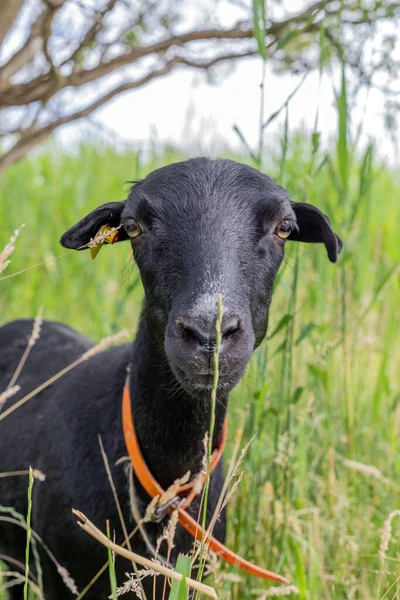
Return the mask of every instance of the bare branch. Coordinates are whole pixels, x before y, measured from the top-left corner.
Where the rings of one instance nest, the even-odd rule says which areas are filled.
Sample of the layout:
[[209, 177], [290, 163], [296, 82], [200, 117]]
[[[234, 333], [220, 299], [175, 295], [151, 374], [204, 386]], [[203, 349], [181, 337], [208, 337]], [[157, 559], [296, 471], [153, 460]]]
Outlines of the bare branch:
[[2, 0], [0, 3], [0, 10], [1, 14], [0, 25], [0, 44], [1, 44], [9, 31], [10, 30], [22, 7], [25, 0]]
[[48, 54], [48, 41], [51, 31], [51, 24], [56, 14], [66, 0], [57, 0], [57, 2], [48, 3], [32, 24], [29, 35], [21, 48], [11, 57], [7, 63], [0, 67], [0, 80], [7, 80], [30, 62], [38, 52], [44, 51], [49, 64], [53, 64]]
[[251, 53], [228, 54], [203, 62], [196, 61], [183, 57], [176, 57], [167, 63], [161, 68], [151, 72], [138, 80], [127, 82], [116, 87], [111, 90], [86, 107], [72, 114], [60, 117], [43, 127], [23, 133], [20, 138], [10, 150], [0, 157], [0, 172], [4, 170], [9, 166], [17, 161], [33, 148], [44, 140], [56, 129], [61, 126], [86, 117], [105, 104], [114, 97], [128, 91], [141, 87], [154, 79], [164, 76], [178, 66], [187, 66], [198, 69], [206, 70], [219, 63], [225, 61], [240, 59], [256, 53], [256, 50]]
[[93, 42], [99, 32], [104, 26], [104, 17], [108, 12], [112, 11], [115, 5], [117, 0], [109, 0], [103, 10], [96, 13], [93, 24], [88, 30], [84, 36], [82, 40], [69, 58], [64, 61], [63, 64], [71, 61], [74, 62], [79, 56], [83, 49]]

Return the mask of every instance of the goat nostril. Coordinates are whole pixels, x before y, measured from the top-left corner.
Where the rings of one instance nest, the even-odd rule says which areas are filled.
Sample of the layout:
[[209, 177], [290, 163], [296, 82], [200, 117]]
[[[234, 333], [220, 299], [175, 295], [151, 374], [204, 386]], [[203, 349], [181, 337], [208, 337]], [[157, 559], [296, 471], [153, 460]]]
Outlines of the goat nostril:
[[225, 322], [223, 319], [221, 331], [223, 339], [233, 335], [241, 329], [241, 322], [239, 318], [232, 316], [225, 320]]
[[[216, 341], [216, 336], [215, 325], [205, 325], [200, 321], [188, 316], [185, 316], [178, 319], [176, 322], [177, 331], [182, 340], [189, 343], [196, 343], [209, 348], [214, 348]], [[237, 333], [242, 327], [242, 322], [237, 316], [228, 316], [222, 319], [221, 331], [223, 340]]]
[[203, 343], [204, 337], [201, 332], [196, 325], [191, 319], [183, 317], [177, 320], [177, 327], [180, 334], [183, 339], [188, 342], [192, 342]]
[[193, 328], [185, 326], [182, 326], [182, 336], [188, 341], [199, 341], [199, 336]]

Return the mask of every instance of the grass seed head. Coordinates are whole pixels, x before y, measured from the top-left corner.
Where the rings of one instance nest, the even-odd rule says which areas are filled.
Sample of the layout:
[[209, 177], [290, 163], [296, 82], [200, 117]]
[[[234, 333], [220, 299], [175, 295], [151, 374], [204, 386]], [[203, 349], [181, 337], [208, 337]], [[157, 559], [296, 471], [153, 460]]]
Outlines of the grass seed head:
[[383, 528], [380, 541], [379, 554], [382, 561], [386, 559], [386, 555], [388, 548], [392, 535], [392, 521], [396, 516], [400, 516], [400, 510], [396, 510], [391, 512], [385, 522]]
[[19, 385], [16, 385], [6, 390], [0, 394], [0, 412], [7, 400], [9, 399], [17, 393], [21, 389]]
[[133, 332], [130, 330], [122, 330], [116, 334], [108, 336], [101, 340], [98, 344], [91, 348], [86, 352], [82, 355], [81, 360], [85, 361], [91, 358], [95, 355], [106, 350], [111, 346], [118, 343], [125, 338], [130, 336]]
[[5, 270], [10, 263], [8, 259], [14, 251], [15, 247], [14, 245], [19, 234], [21, 230], [25, 225], [23, 224], [20, 228], [16, 229], [14, 233], [0, 254], [0, 273]]

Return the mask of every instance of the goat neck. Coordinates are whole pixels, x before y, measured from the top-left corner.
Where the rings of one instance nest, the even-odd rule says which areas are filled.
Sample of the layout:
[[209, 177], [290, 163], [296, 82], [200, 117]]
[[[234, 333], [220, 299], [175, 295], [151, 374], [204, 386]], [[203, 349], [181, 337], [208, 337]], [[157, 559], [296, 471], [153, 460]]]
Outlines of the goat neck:
[[[144, 309], [137, 336], [134, 342], [130, 379], [131, 406], [136, 432], [144, 458], [152, 474], [164, 489], [190, 470], [192, 476], [200, 471], [204, 454], [204, 436], [209, 431], [211, 411], [211, 398], [194, 398], [180, 386], [170, 368], [164, 350], [163, 343], [152, 326], [150, 319]], [[217, 401], [213, 442], [214, 449], [221, 435], [227, 406], [227, 394], [223, 398], [219, 393]]]

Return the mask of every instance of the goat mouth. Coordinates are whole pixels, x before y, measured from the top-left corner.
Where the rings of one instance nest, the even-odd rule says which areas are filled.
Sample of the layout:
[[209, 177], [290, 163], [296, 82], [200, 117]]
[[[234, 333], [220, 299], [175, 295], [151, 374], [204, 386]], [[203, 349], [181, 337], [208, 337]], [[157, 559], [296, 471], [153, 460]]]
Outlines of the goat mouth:
[[[213, 388], [214, 380], [214, 372], [191, 373], [190, 375], [180, 367], [175, 366], [173, 369], [176, 377], [184, 389], [191, 394], [201, 395], [210, 394]], [[229, 373], [220, 373], [218, 383], [218, 391], [230, 392], [240, 379], [242, 373], [233, 374]]]

